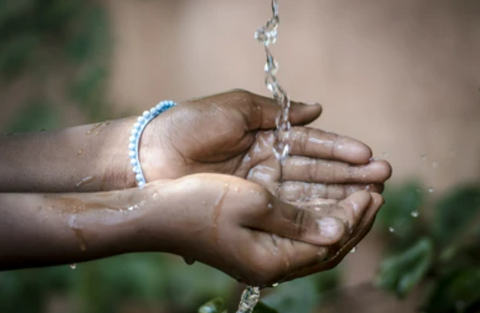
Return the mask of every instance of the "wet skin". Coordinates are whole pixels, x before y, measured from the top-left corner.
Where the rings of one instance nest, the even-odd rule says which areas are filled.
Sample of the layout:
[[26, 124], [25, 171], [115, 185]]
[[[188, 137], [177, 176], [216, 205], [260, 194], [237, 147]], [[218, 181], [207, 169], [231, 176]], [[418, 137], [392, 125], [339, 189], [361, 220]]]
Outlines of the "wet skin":
[[342, 200], [310, 200], [293, 205], [282, 201], [263, 187], [250, 181], [229, 175], [211, 174], [196, 174], [173, 180], [152, 182], [142, 189], [132, 189], [111, 192], [55, 195], [27, 194], [0, 194], [0, 268], [4, 270], [36, 266], [76, 263], [123, 253], [152, 251], [174, 253], [190, 260], [197, 260], [223, 271], [238, 280], [252, 285], [267, 286], [279, 281], [288, 280], [333, 266], [343, 258], [345, 249], [355, 245], [365, 235], [382, 203], [380, 194], [363, 191], [355, 193]]
[[[238, 90], [218, 95], [184, 102], [157, 117], [147, 127], [141, 141], [140, 156], [147, 180], [152, 182], [142, 189], [135, 188], [108, 192], [55, 195], [29, 194], [0, 194], [0, 269], [7, 269], [79, 262], [128, 252], [151, 251], [175, 253], [189, 260], [197, 260], [217, 268], [237, 279], [252, 285], [263, 286], [303, 276], [335, 266], [368, 232], [383, 201], [379, 194], [391, 173], [390, 165], [384, 161], [374, 161], [369, 147], [357, 140], [302, 126], [318, 118], [322, 106], [292, 103], [290, 117], [292, 122], [291, 155], [282, 165], [273, 157], [272, 148], [276, 115], [279, 109], [273, 100]], [[61, 131], [0, 138], [6, 152], [0, 156], [0, 189], [5, 192], [47, 192], [98, 191], [134, 187], [134, 179], [125, 150], [134, 118], [99, 124], [82, 126]]]

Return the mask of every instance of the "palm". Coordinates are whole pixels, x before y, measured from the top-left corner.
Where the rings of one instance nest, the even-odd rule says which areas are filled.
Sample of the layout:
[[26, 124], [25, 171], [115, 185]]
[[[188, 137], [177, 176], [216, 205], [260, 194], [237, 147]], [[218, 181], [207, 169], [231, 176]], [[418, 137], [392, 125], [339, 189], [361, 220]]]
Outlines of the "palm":
[[[390, 168], [386, 162], [370, 162], [371, 152], [367, 146], [355, 140], [311, 128], [301, 127], [292, 128], [291, 140], [292, 156], [281, 165], [274, 157], [273, 150], [275, 119], [278, 108], [272, 100], [237, 91], [194, 101], [188, 101], [162, 114], [156, 122], [161, 128], [157, 128], [158, 142], [151, 146], [159, 147], [155, 159], [157, 174], [152, 179], [168, 178], [172, 179], [195, 173], [216, 173], [233, 175], [251, 180], [262, 185], [286, 200], [302, 197], [310, 197], [315, 194], [328, 198], [340, 199], [352, 192], [364, 188], [368, 184], [377, 183], [382, 184], [390, 174]], [[310, 122], [320, 114], [319, 107], [300, 105], [292, 102], [291, 119], [293, 125], [300, 125]], [[372, 191], [382, 187], [372, 184]]]

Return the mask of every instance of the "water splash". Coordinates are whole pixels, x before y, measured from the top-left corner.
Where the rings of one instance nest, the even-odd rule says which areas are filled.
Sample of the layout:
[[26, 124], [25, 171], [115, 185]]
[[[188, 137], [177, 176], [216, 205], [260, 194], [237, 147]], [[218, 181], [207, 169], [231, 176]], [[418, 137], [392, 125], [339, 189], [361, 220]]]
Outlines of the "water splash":
[[277, 62], [270, 51], [269, 46], [277, 41], [277, 31], [279, 23], [278, 8], [278, 4], [276, 0], [272, 0], [271, 4], [272, 8], [273, 17], [267, 21], [266, 25], [259, 28], [255, 34], [255, 39], [264, 45], [266, 56], [266, 63], [264, 69], [266, 75], [265, 78], [265, 84], [272, 93], [274, 98], [281, 108], [280, 112], [276, 119], [276, 131], [275, 142], [273, 147], [273, 151], [278, 161], [283, 161], [288, 155], [290, 150], [290, 146], [288, 143], [291, 125], [289, 120], [290, 100], [284, 89], [279, 85], [276, 76], [279, 66]]
[[390, 233], [394, 233], [395, 231], [396, 230], [392, 227], [389, 227], [389, 231]]
[[254, 287], [248, 286], [243, 292], [241, 296], [241, 299], [236, 313], [252, 313], [254, 309], [254, 308], [258, 302], [260, 297], [260, 288], [258, 287]]
[[430, 193], [434, 193], [434, 188], [433, 187], [429, 187], [428, 192]]
[[417, 218], [419, 216], [419, 212], [415, 210], [416, 211], [412, 211], [411, 213], [411, 215], [413, 218]]
[[352, 254], [356, 252], [357, 251], [357, 247], [354, 247], [350, 250], [350, 254], [351, 252]]
[[77, 269], [76, 268], [76, 263], [72, 263], [74, 264], [70, 264], [69, 267], [73, 270]]

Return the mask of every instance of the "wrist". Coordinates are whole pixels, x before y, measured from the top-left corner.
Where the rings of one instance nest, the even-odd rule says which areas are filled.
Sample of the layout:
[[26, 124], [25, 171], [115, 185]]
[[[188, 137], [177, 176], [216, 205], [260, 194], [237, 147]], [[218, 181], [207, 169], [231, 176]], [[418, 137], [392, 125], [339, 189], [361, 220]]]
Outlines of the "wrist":
[[99, 159], [101, 159], [103, 164], [97, 168], [103, 168], [104, 170], [101, 176], [102, 177], [101, 182], [97, 191], [102, 191], [126, 189], [136, 187], [135, 175], [132, 170], [126, 148], [128, 144], [131, 128], [136, 121], [136, 117], [130, 117], [112, 122], [112, 128], [114, 128], [111, 136], [108, 141], [105, 142], [106, 146], [101, 147], [103, 151], [107, 151], [107, 156]]
[[141, 188], [131, 189], [132, 193], [131, 198], [133, 203], [139, 206], [139, 210], [142, 212], [137, 223], [134, 224], [134, 228], [129, 232], [132, 239], [133, 252], [165, 252], [174, 253], [177, 249], [176, 234], [179, 225], [175, 221], [176, 211], [176, 193], [172, 192], [171, 186], [176, 181], [166, 180], [158, 180]]
[[153, 119], [146, 127], [142, 135], [139, 145], [139, 159], [147, 183], [162, 179], [176, 178], [170, 174], [168, 168], [168, 152], [171, 147], [170, 143], [165, 139], [167, 139], [163, 134], [165, 133], [164, 126], [164, 117], [170, 112], [165, 112]]
[[[157, 105], [149, 110], [143, 112], [143, 114], [137, 118], [137, 122], [133, 125], [129, 139], [129, 151], [130, 163], [135, 176], [136, 181], [139, 187], [143, 187], [147, 182], [147, 178], [144, 172], [144, 167], [148, 168], [154, 165], [161, 163], [162, 159], [147, 157], [153, 155], [148, 150], [162, 144], [161, 140], [157, 140], [163, 133], [162, 131], [158, 132], [150, 131], [156, 127], [150, 127], [148, 132], [146, 128], [153, 123], [158, 123], [158, 116], [176, 105], [176, 103], [170, 100], [161, 102]], [[148, 177], [149, 180], [155, 180], [160, 178]], [[143, 153], [143, 159], [141, 156]]]

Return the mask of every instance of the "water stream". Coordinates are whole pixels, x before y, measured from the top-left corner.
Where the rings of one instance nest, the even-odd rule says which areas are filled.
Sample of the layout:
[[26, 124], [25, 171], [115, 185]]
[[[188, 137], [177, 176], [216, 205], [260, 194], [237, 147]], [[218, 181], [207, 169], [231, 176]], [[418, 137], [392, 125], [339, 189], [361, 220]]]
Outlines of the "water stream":
[[[273, 97], [281, 108], [280, 112], [276, 120], [275, 141], [273, 147], [273, 153], [279, 162], [283, 162], [288, 156], [290, 149], [288, 142], [291, 125], [289, 120], [290, 100], [284, 89], [278, 83], [276, 75], [278, 68], [278, 63], [273, 56], [269, 48], [270, 45], [275, 43], [277, 39], [277, 31], [279, 23], [278, 8], [277, 0], [272, 0], [271, 4], [272, 8], [273, 17], [268, 20], [265, 26], [260, 27], [255, 34], [255, 39], [261, 43], [264, 47], [266, 55], [266, 63], [264, 68], [265, 74], [265, 84], [272, 93]], [[237, 311], [237, 313], [252, 313], [260, 297], [260, 287], [247, 286], [245, 290], [243, 291]]]

